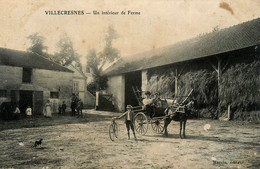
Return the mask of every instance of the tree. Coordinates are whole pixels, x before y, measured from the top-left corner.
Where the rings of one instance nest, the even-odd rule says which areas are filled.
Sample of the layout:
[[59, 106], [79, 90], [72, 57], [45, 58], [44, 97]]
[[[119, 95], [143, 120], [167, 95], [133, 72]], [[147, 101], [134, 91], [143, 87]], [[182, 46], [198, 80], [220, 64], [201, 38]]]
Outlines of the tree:
[[99, 63], [98, 62], [98, 58], [96, 52], [96, 50], [95, 49], [91, 49], [88, 53], [86, 57], [87, 57], [87, 67], [91, 73], [95, 75], [100, 74], [100, 71], [98, 67]]
[[87, 67], [94, 76], [95, 76], [93, 84], [94, 82], [96, 85], [96, 90], [104, 89], [107, 85], [107, 78], [102, 76], [101, 75], [102, 70], [104, 65], [111, 63], [117, 59], [121, 58], [120, 57], [119, 50], [115, 48], [113, 48], [112, 42], [119, 37], [117, 33], [112, 26], [109, 26], [106, 32], [104, 40], [105, 41], [105, 45], [103, 50], [97, 54], [95, 49], [91, 49], [88, 53], [86, 57], [87, 59]]
[[216, 32], [220, 30], [219, 26], [218, 25], [214, 27], [212, 31], [212, 32]]
[[69, 36], [67, 34], [63, 34], [58, 42], [57, 41], [58, 52], [55, 53], [53, 57], [53, 60], [58, 63], [64, 66], [71, 64], [74, 60], [75, 61], [79, 64], [80, 64], [79, 59], [79, 54], [75, 52], [73, 45], [73, 43]]
[[28, 51], [36, 53], [47, 58], [48, 58], [47, 51], [48, 47], [47, 49], [47, 46], [44, 45], [45, 38], [38, 33], [33, 33], [33, 34], [28, 36], [27, 39], [29, 39], [32, 45], [27, 49]]
[[120, 57], [119, 52], [119, 50], [115, 48], [113, 48], [112, 44], [113, 40], [117, 39], [119, 36], [112, 26], [110, 25], [108, 28], [107, 32], [106, 32], [104, 40], [105, 40], [105, 46], [103, 50], [99, 54], [99, 59], [101, 63], [99, 64], [101, 70], [106, 63], [110, 63], [114, 61], [114, 60], [119, 58]]

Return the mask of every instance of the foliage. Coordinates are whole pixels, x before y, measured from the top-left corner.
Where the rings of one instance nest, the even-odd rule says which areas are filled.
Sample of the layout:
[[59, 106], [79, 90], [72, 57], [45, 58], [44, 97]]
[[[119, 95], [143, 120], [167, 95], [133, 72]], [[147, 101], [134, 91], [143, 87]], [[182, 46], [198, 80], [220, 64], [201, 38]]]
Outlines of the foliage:
[[96, 93], [94, 92], [98, 91], [96, 89], [96, 85], [94, 81], [92, 82], [87, 85], [87, 89], [91, 94], [95, 95]]
[[107, 62], [111, 63], [112, 62], [120, 57], [119, 52], [119, 50], [115, 48], [113, 48], [112, 44], [113, 40], [117, 39], [119, 37], [117, 33], [112, 26], [109, 26], [105, 36], [105, 46], [103, 50], [99, 53], [99, 58], [98, 58], [101, 63], [101, 68]]
[[260, 111], [253, 111], [247, 112], [235, 111], [233, 117], [234, 115], [233, 119], [237, 120], [248, 121], [252, 122], [256, 124], [259, 124], [260, 122]]
[[32, 46], [28, 48], [28, 51], [30, 51], [38, 54], [48, 59], [64, 66], [71, 64], [74, 60], [77, 63], [78, 67], [81, 67], [81, 65], [79, 61], [79, 57], [80, 57], [78, 53], [76, 53], [73, 47], [73, 43], [70, 38], [67, 34], [63, 34], [60, 39], [57, 43], [58, 52], [57, 52], [53, 55], [47, 53], [47, 46], [44, 45], [45, 38], [38, 33], [34, 33], [34, 34], [28, 36], [27, 39], [29, 39], [31, 42]]
[[154, 78], [155, 75], [159, 77], [163, 76], [164, 77], [170, 77], [174, 78], [174, 73], [172, 69], [171, 71], [171, 67], [170, 67], [164, 66], [166, 67], [162, 67], [155, 69], [150, 69], [147, 71], [147, 75], [148, 81], [152, 78]]
[[178, 88], [179, 94], [177, 95], [187, 95], [189, 91], [194, 90], [193, 93], [193, 97], [196, 101], [199, 107], [204, 107], [209, 106], [209, 107], [218, 105], [217, 104], [217, 77], [216, 72], [212, 72], [207, 70], [198, 70], [200, 71], [193, 72], [189, 72], [181, 76], [178, 82], [178, 84], [179, 90]]
[[103, 66], [116, 60], [120, 58], [119, 52], [117, 49], [113, 48], [112, 44], [113, 40], [117, 39], [118, 37], [118, 35], [112, 26], [109, 26], [104, 39], [105, 39], [105, 46], [103, 50], [101, 52], [97, 53], [95, 49], [91, 49], [88, 53], [86, 57], [87, 59], [87, 67], [91, 73], [95, 76], [94, 81], [94, 82], [96, 85], [96, 90], [104, 90], [107, 86], [107, 79], [106, 77], [102, 77], [101, 73], [103, 69]]
[[87, 57], [87, 68], [90, 70], [88, 71], [95, 75], [99, 75], [100, 73], [100, 71], [98, 67], [99, 63], [98, 62], [97, 54], [95, 49], [91, 49], [88, 53], [86, 57]]
[[[215, 118], [218, 110], [218, 98], [221, 110], [218, 115], [220, 115], [225, 112], [222, 110], [227, 110], [227, 106], [230, 104], [231, 108], [231, 112], [236, 112], [235, 116], [239, 119], [245, 119], [241, 113], [260, 110], [260, 68], [259, 70], [260, 65], [258, 45], [254, 49], [253, 57], [247, 58], [242, 63], [240, 59], [238, 63], [234, 63], [226, 70], [222, 73], [219, 89], [219, 99], [218, 96], [218, 88], [217, 73], [214, 71], [210, 71], [206, 69], [200, 69], [193, 72], [190, 71], [180, 76], [178, 80], [178, 96], [186, 96], [190, 90], [195, 89], [192, 96], [196, 101], [198, 108], [205, 110], [206, 114], [204, 113], [207, 117]], [[174, 98], [175, 78], [173, 70], [169, 67], [164, 67], [147, 71], [148, 83], [148, 88], [146, 89], [154, 93], [158, 92], [162, 98]], [[181, 97], [178, 101], [182, 100]]]
[[45, 38], [38, 33], [34, 33], [30, 35], [27, 37], [28, 41], [29, 39], [31, 43], [31, 47], [30, 47], [27, 49], [28, 51], [36, 53], [47, 58], [48, 58], [47, 51], [48, 47], [47, 49], [47, 46], [44, 45]]
[[221, 79], [220, 96], [221, 103], [220, 101], [221, 106], [226, 107], [229, 103], [233, 109], [234, 110], [249, 111], [259, 109], [260, 91], [260, 68], [259, 70], [260, 65], [260, 61], [259, 60], [248, 64], [244, 63], [237, 64], [228, 69], [223, 75]]
[[[198, 70], [200, 71], [193, 72], [189, 72], [180, 76], [178, 80], [178, 96], [187, 96], [192, 89], [194, 90], [192, 95], [191, 97], [197, 101], [198, 106], [202, 107], [209, 106], [216, 106], [217, 104], [217, 76], [215, 72], [211, 72], [206, 70]], [[162, 98], [172, 98], [174, 97], [175, 87], [175, 77], [172, 72], [168, 70], [163, 73], [158, 72], [153, 75], [148, 70], [149, 74], [148, 87], [151, 92], [154, 93], [158, 92]], [[183, 100], [183, 98], [179, 97], [178, 100], [179, 101]]]
[[[93, 82], [89, 83], [87, 86], [87, 90], [94, 95], [96, 94], [96, 91], [103, 90], [105, 90], [107, 87], [107, 82], [108, 80], [106, 76], [101, 76], [97, 78], [95, 77]], [[98, 89], [100, 90], [97, 90]]]
[[53, 61], [54, 61], [64, 66], [71, 64], [73, 61], [77, 61], [75, 62], [79, 63], [79, 56], [75, 51], [73, 45], [73, 43], [69, 36], [67, 34], [63, 34], [58, 42], [57, 41], [58, 52], [54, 54]]
[[151, 75], [148, 81], [148, 89], [152, 94], [157, 93], [159, 93], [161, 98], [173, 98], [174, 96], [174, 85], [175, 83], [174, 76], [169, 76], [165, 75], [159, 76], [161, 75]]

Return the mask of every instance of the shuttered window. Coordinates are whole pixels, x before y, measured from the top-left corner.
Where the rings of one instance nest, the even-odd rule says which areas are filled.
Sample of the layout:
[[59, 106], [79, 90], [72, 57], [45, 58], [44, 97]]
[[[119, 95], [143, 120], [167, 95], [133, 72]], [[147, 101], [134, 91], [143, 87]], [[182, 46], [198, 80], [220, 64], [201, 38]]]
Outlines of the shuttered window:
[[53, 98], [59, 98], [59, 92], [50, 92], [50, 97]]
[[31, 83], [32, 69], [30, 68], [23, 68], [23, 75], [22, 82], [25, 83]]
[[0, 97], [7, 97], [7, 90], [0, 90]]

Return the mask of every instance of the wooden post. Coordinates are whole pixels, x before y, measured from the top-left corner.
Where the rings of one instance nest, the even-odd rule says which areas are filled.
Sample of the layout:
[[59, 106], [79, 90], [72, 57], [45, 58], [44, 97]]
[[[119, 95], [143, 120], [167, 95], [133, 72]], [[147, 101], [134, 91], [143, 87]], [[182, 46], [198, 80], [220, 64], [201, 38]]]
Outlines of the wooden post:
[[178, 92], [178, 80], [177, 67], [175, 70], [175, 98], [177, 96]]
[[218, 57], [216, 57], [218, 61], [218, 67], [217, 68], [218, 72], [217, 70], [218, 76], [218, 105], [217, 118], [217, 120], [220, 113], [220, 91], [221, 79], [222, 73], [222, 69], [221, 65], [222, 67], [221, 63], [222, 65], [222, 60]]
[[182, 68], [180, 72], [178, 74], [178, 70], [176, 67], [175, 72], [175, 98], [177, 96], [178, 92], [178, 80], [182, 74], [184, 70], [188, 64], [186, 63]]
[[209, 63], [212, 67], [217, 73], [218, 75], [217, 74], [218, 80], [218, 89], [217, 87], [218, 93], [218, 105], [217, 118], [218, 118], [220, 111], [220, 93], [221, 79], [223, 71], [225, 71], [230, 61], [230, 56], [228, 59], [225, 63], [225, 65], [223, 65], [223, 61], [220, 57], [216, 56], [217, 60], [217, 67], [212, 63], [209, 61], [208, 61]]
[[230, 119], [230, 103], [228, 106], [228, 117], [227, 117], [229, 121]]
[[32, 110], [32, 115], [35, 115], [36, 108], [35, 101], [35, 91], [32, 91], [32, 108], [31, 106]]
[[96, 101], [95, 110], [98, 110], [99, 108], [99, 91], [97, 91], [96, 94]]

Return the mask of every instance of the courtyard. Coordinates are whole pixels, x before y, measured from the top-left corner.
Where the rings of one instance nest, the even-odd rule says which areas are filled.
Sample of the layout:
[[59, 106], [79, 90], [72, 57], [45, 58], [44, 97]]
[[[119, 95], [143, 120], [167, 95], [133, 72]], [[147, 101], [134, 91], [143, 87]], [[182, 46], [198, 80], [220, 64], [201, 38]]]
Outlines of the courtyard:
[[[84, 118], [72, 117], [68, 115], [64, 116], [60, 116], [56, 115], [51, 118], [36, 117], [31, 119], [22, 119], [17, 121], [1, 122], [0, 127], [0, 168], [99, 168], [189, 168], [258, 168], [260, 165], [260, 125], [237, 121], [197, 120], [188, 120], [186, 128], [186, 139], [180, 139], [178, 135], [179, 129], [179, 123], [173, 122], [168, 126], [169, 137], [166, 137], [161, 134], [156, 134], [150, 126], [145, 136], [137, 135], [138, 140], [135, 141], [131, 132], [131, 139], [127, 141], [127, 132], [123, 120], [117, 120], [119, 127], [119, 135], [117, 140], [111, 141], [108, 134], [108, 128], [111, 122], [111, 117], [118, 116], [121, 114], [111, 112], [88, 110], [84, 110]], [[43, 139], [42, 146], [37, 148], [33, 147], [35, 141], [41, 138]]]

